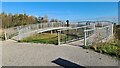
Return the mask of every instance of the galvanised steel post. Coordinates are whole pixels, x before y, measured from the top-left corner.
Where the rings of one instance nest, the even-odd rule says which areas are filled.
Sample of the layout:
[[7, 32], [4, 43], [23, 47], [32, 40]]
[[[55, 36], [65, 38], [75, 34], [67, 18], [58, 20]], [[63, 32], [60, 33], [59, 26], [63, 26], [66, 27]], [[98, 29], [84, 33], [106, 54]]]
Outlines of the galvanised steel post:
[[5, 40], [9, 39], [7, 37], [6, 29], [4, 29], [5, 39]]
[[113, 27], [114, 27], [113, 22], [111, 26], [113, 26], [111, 27], [112, 29], [112, 33], [111, 31], [112, 34], [111, 34], [113, 37]]
[[17, 27], [18, 37], [18, 41], [20, 38], [20, 26]]
[[86, 46], [86, 26], [84, 29], [84, 46]]
[[60, 45], [60, 38], [61, 30], [58, 30], [58, 45]]
[[51, 29], [51, 34], [53, 34], [53, 31]]
[[51, 22], [52, 24], [52, 29], [53, 27], [53, 22]]
[[77, 31], [78, 31], [76, 27], [76, 36], [78, 34]]
[[40, 24], [41, 26], [40, 30], [41, 28], [42, 30], [42, 23]]
[[86, 28], [84, 31], [84, 46], [86, 46]]
[[93, 25], [94, 33], [95, 35], [95, 22]]

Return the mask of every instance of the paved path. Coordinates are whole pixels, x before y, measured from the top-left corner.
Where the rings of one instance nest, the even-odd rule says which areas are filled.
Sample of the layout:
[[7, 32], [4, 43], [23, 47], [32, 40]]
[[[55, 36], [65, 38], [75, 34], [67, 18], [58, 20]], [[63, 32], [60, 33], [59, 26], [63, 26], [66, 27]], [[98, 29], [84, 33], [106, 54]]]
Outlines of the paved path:
[[118, 65], [118, 61], [113, 58], [112, 57], [97, 53], [93, 51], [81, 48], [82, 47], [67, 45], [69, 44], [64, 45], [66, 44], [59, 46], [55, 45], [51, 45], [32, 43], [18, 43], [14, 41], [8, 40], [10, 41], [4, 41], [2, 47], [3, 51], [2, 58], [2, 65], [5, 66], [59, 66], [56, 64], [51, 62], [59, 58], [65, 59], [66, 60], [77, 64], [83, 66], [116, 66]]

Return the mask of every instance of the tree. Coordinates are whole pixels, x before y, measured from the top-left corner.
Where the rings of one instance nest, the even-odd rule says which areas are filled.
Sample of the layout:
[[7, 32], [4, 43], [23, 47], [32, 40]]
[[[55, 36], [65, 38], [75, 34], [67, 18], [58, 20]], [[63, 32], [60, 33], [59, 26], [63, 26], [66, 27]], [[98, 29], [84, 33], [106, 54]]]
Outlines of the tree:
[[46, 15], [43, 17], [39, 16], [38, 18], [38, 22], [41, 23], [47, 23], [48, 21], [48, 17]]
[[56, 19], [51, 19], [50, 22], [58, 22], [58, 20]]
[[43, 23], [47, 23], [48, 21], [48, 16], [46, 14], [43, 18]]
[[7, 13], [6, 15], [3, 11], [1, 14], [2, 18], [2, 27], [5, 28], [9, 27], [8, 19], [7, 18]]
[[43, 17], [41, 17], [39, 16], [37, 20], [39, 23], [43, 23]]
[[20, 14], [14, 14], [12, 15], [11, 13], [7, 14], [3, 12], [0, 14], [2, 22], [2, 26], [3, 28], [7, 28], [19, 26], [31, 24], [40, 23], [48, 22], [48, 17], [46, 16], [42, 17], [38, 17], [38, 18], [34, 16], [27, 15], [26, 13]]

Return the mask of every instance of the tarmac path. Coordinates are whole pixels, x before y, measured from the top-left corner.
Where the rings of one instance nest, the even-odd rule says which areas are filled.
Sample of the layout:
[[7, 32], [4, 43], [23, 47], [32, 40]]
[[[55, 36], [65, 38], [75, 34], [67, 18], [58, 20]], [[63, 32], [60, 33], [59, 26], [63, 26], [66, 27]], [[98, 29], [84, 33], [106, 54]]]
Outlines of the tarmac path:
[[3, 41], [2, 50], [2, 66], [59, 66], [58, 64], [51, 62], [57, 60], [60, 58], [71, 62], [77, 64], [81, 66], [118, 66], [118, 60], [107, 55], [104, 55], [93, 51], [91, 50], [81, 48], [83, 47], [74, 46], [67, 44], [63, 44], [59, 46], [57, 45], [47, 44], [27, 43], [19, 43], [12, 40], [7, 40], [9, 41]]

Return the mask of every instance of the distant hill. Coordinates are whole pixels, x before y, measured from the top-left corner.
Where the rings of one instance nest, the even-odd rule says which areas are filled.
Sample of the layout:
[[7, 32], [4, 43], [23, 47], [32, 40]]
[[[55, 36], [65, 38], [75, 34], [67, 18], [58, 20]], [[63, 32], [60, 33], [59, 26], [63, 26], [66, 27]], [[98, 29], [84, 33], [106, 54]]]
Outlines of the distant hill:
[[118, 23], [118, 17], [116, 16], [114, 17], [101, 17], [93, 19], [93, 20], [104, 21], [111, 21], [115, 23]]
[[[110, 21], [116, 23], [118, 23], [118, 17], [116, 16], [112, 17], [102, 17], [91, 19], [84, 19], [84, 21]], [[82, 19], [81, 20], [82, 22]]]

